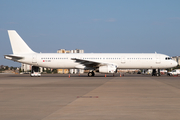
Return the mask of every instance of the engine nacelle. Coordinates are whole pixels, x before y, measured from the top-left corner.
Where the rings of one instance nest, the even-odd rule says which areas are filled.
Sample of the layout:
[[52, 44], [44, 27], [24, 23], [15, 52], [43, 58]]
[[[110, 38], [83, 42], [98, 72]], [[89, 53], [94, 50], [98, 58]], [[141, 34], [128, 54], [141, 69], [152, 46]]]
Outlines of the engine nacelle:
[[117, 71], [117, 66], [113, 65], [108, 65], [106, 66], [100, 66], [99, 68], [99, 72], [102, 73], [116, 73]]

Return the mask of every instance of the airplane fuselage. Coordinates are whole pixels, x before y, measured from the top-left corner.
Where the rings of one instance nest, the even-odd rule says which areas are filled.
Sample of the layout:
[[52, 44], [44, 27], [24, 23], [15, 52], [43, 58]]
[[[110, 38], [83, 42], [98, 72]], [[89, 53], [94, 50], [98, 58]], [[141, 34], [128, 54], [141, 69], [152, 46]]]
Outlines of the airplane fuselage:
[[55, 69], [59, 68], [70, 69], [86, 69], [91, 71], [88, 74], [88, 76], [94, 76], [94, 71], [97, 71], [101, 73], [116, 73], [118, 68], [119, 69], [153, 69], [153, 72], [154, 71], [152, 75], [156, 74], [154, 69], [158, 69], [158, 74], [156, 75], [160, 75], [159, 73], [159, 69], [167, 68], [171, 68], [177, 66], [177, 62], [173, 60], [168, 56], [163, 54], [151, 53], [147, 54], [141, 53], [92, 53], [70, 53], [66, 54], [62, 53], [37, 53], [32, 50], [31, 49], [18, 34], [16, 31], [12, 30], [8, 30], [8, 32], [10, 40], [13, 53], [13, 54], [9, 55], [5, 55], [5, 58], [11, 60], [32, 65], [32, 72], [38, 71], [39, 67], [53, 68]]
[[102, 63], [106, 63], [115, 65], [118, 67], [116, 68], [125, 69], [150, 69], [161, 68], [159, 69], [167, 68], [177, 65], [177, 63], [171, 59], [167, 59], [168, 57], [167, 55], [154, 53], [144, 54], [145, 53], [139, 54], [131, 53], [133, 54], [121, 53], [79, 53], [75, 54], [69, 53], [66, 54], [62, 53], [35, 53], [31, 54], [19, 55], [22, 57], [24, 57], [25, 58], [18, 61], [19, 62], [33, 65], [35, 66], [53, 68], [65, 68], [69, 69], [78, 68], [84, 69], [86, 67], [72, 59], [74, 58], [78, 58], [79, 59]]

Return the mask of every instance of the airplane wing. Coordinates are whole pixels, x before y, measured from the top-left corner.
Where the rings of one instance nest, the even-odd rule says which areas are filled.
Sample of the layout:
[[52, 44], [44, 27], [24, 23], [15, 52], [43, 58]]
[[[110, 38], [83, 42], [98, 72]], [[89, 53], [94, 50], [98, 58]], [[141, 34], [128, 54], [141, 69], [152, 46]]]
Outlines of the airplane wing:
[[89, 68], [96, 68], [100, 66], [111, 65], [115, 65], [113, 63], [99, 62], [100, 61], [87, 60], [76, 58], [72, 58], [70, 59], [74, 60], [79, 63]]

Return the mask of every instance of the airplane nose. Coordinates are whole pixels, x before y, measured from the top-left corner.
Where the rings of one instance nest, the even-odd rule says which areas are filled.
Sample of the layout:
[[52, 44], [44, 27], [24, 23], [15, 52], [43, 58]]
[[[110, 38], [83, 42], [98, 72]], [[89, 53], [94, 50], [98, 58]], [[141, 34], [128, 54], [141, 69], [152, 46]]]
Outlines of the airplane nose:
[[175, 67], [179, 64], [175, 61], [174, 60], [173, 64]]
[[171, 67], [176, 67], [178, 64], [176, 61], [171, 61]]

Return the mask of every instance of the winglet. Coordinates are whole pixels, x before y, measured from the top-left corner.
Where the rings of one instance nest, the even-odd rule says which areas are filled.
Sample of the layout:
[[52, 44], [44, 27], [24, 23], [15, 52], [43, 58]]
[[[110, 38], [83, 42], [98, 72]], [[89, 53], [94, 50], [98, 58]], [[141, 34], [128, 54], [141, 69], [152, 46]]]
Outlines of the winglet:
[[18, 34], [15, 30], [8, 30], [9, 38], [10, 40], [13, 53], [14, 54], [19, 54], [32, 53], [36, 53], [30, 49], [32, 48], [29, 48], [29, 47], [24, 41]]

